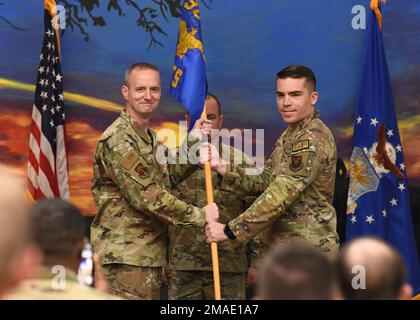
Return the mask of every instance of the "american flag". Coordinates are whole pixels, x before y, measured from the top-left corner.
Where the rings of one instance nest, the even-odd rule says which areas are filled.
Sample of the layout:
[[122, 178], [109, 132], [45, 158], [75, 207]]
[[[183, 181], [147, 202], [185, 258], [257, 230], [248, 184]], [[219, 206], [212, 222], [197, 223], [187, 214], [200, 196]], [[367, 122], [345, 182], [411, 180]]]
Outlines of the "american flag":
[[34, 201], [54, 197], [68, 199], [69, 195], [68, 174], [66, 150], [65, 145], [65, 131], [64, 127], [65, 121], [63, 89], [63, 82], [60, 63], [58, 31], [56, 32], [52, 25], [51, 1], [45, 1], [44, 24], [44, 34], [37, 79], [34, 103], [32, 113], [32, 121], [29, 141], [28, 174], [28, 190]]

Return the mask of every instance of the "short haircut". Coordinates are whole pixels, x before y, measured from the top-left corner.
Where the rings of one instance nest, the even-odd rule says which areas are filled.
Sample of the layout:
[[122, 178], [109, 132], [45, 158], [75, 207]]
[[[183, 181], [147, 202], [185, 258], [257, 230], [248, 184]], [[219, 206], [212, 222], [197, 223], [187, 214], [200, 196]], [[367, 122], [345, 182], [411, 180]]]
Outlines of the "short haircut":
[[[206, 100], [210, 100], [212, 97], [216, 102], [218, 107], [219, 117], [222, 113], [222, 108], [221, 103], [217, 96], [216, 96], [212, 93], [208, 92], [206, 98]], [[186, 114], [189, 115], [190, 115], [188, 110], [186, 110]]]
[[278, 243], [267, 255], [260, 269], [260, 275], [257, 285], [257, 297], [265, 300], [302, 299], [332, 299], [333, 293], [333, 273], [332, 266], [325, 254], [318, 249], [307, 244], [298, 242], [292, 242], [288, 243]]
[[131, 65], [131, 66], [127, 68], [125, 72], [124, 85], [128, 86], [128, 79], [132, 71], [137, 69], [140, 70], [153, 70], [159, 73], [159, 72], [158, 68], [154, 65], [149, 63], [143, 62], [138, 62]]
[[33, 229], [35, 243], [39, 245], [45, 256], [51, 258], [64, 258], [71, 257], [75, 252], [80, 242], [85, 237], [85, 221], [79, 210], [75, 206], [64, 200], [58, 199], [48, 199], [36, 203], [30, 210], [34, 225], [34, 231]]
[[208, 92], [206, 98], [206, 100], [210, 100], [210, 98], [213, 98], [216, 102], [218, 106], [219, 117], [222, 113], [222, 107], [219, 99], [212, 93]]
[[[403, 260], [397, 251], [392, 247], [381, 240], [371, 237], [359, 238], [346, 244], [339, 253], [335, 266], [335, 270], [338, 288], [345, 299], [352, 300], [357, 300], [398, 299], [399, 294], [407, 278], [407, 272]], [[366, 277], [365, 288], [353, 288], [353, 282], [358, 272], [354, 273], [353, 266], [360, 265], [364, 267]], [[357, 258], [351, 255], [357, 251]]]
[[296, 79], [305, 78], [307, 83], [309, 84], [309, 88], [313, 91], [316, 91], [316, 79], [315, 75], [311, 69], [305, 66], [297, 65], [292, 65], [283, 69], [277, 73], [277, 75], [276, 79], [282, 79], [291, 78]]

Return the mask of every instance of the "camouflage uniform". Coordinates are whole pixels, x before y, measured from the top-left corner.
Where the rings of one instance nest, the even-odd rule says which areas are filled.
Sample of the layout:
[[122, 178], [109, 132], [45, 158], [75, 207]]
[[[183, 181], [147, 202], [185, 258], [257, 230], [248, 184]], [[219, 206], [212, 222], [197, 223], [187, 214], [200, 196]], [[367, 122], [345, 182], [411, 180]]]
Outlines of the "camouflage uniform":
[[107, 294], [90, 287], [82, 285], [78, 282], [76, 274], [72, 271], [68, 269], [65, 269], [65, 279], [59, 279], [59, 274], [54, 271], [53, 266], [41, 266], [37, 272], [36, 277], [25, 280], [14, 290], [5, 296], [4, 299], [13, 300], [113, 300], [118, 299], [118, 297]]
[[105, 264], [103, 268], [107, 282], [110, 288], [110, 293], [131, 300], [148, 300], [146, 299], [156, 300], [160, 300], [160, 290], [162, 275], [162, 268], [152, 267], [141, 267], [123, 264]]
[[[198, 168], [198, 166], [186, 165], [164, 165], [156, 158], [163, 145], [157, 141], [156, 134], [149, 128], [147, 133], [123, 110], [120, 116], [100, 137], [94, 157], [94, 175], [92, 189], [98, 212], [91, 226], [91, 239], [103, 265], [113, 264], [113, 266], [104, 268], [111, 287], [117, 291], [123, 291], [134, 297], [142, 288], [135, 290], [131, 287], [124, 289], [115, 274], [119, 270], [125, 274], [123, 282], [128, 283], [127, 275], [132, 274], [134, 283], [140, 278], [147, 278], [154, 289], [140, 294], [138, 298], [152, 298], [149, 292], [155, 292], [160, 286], [160, 277], [161, 271], [149, 268], [160, 268], [167, 263], [167, 224], [192, 224], [203, 227], [205, 223], [205, 213], [203, 209], [195, 207], [177, 199], [168, 191], [172, 185], [179, 183]], [[130, 272], [126, 268], [132, 268]]]
[[[211, 251], [210, 246], [207, 244], [203, 229], [192, 226], [181, 227], [169, 226], [169, 275], [168, 295], [170, 300], [188, 299], [203, 300], [214, 300], [214, 294]], [[233, 300], [245, 299], [245, 290], [246, 272], [248, 268], [248, 263], [246, 253], [246, 247], [237, 241], [219, 243], [218, 249], [221, 289], [222, 299]], [[247, 208], [243, 197], [236, 195], [232, 192], [220, 190], [221, 177], [213, 171], [212, 176], [214, 191], [214, 202], [219, 206], [219, 222], [226, 223], [236, 217]], [[206, 195], [204, 170], [200, 169], [190, 176], [175, 189], [176, 194], [180, 199], [200, 207], [205, 206], [207, 202]], [[236, 152], [236, 160], [250, 164], [251, 160], [239, 151], [229, 146], [222, 144], [223, 151], [230, 155], [230, 160], [233, 161]], [[255, 264], [260, 256], [260, 243], [256, 241], [250, 241], [253, 256], [251, 261]]]
[[258, 176], [246, 176], [242, 168], [237, 166], [231, 166], [223, 178], [222, 187], [227, 190], [241, 190], [246, 193], [255, 194], [263, 192], [248, 210], [235, 219], [229, 222], [229, 226], [240, 242], [245, 243], [264, 230], [265, 241], [271, 244], [275, 241], [284, 242], [293, 239], [306, 241], [319, 248], [331, 258], [335, 257], [338, 249], [338, 236], [336, 232], [336, 216], [332, 203], [336, 166], [336, 146], [331, 132], [319, 118], [319, 113], [317, 110], [312, 117], [304, 120], [293, 129], [287, 128], [279, 138], [262, 174]]

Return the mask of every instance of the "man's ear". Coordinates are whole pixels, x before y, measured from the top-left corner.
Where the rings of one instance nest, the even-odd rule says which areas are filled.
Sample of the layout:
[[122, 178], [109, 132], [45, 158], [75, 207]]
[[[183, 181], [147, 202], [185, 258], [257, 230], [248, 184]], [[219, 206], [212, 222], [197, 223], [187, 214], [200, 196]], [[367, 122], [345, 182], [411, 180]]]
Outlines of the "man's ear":
[[311, 104], [312, 106], [316, 105], [317, 101], [318, 101], [318, 97], [319, 95], [317, 91], [315, 91], [311, 93]]
[[224, 117], [222, 113], [219, 118], [219, 122], [220, 130], [223, 126], [223, 123]]
[[123, 96], [126, 102], [127, 100], [128, 102], [128, 88], [125, 84], [121, 86], [121, 91]]

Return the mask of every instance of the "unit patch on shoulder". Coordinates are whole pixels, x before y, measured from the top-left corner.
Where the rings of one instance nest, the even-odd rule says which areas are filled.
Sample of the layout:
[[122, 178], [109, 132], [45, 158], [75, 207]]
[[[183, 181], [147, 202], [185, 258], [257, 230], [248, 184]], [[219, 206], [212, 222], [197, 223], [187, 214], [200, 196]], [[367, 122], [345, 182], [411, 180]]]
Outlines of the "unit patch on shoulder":
[[121, 164], [126, 170], [130, 170], [139, 158], [138, 154], [133, 150], [131, 150], [125, 154], [121, 159]]
[[303, 167], [302, 156], [292, 156], [291, 159], [289, 166], [289, 169], [295, 172], [296, 172], [302, 169]]
[[149, 177], [150, 172], [150, 168], [149, 168], [142, 163], [141, 162], [136, 166], [135, 170], [139, 175], [140, 178], [145, 179]]
[[309, 147], [309, 140], [303, 140], [296, 143], [292, 146], [292, 152], [296, 152], [301, 150], [308, 149]]

